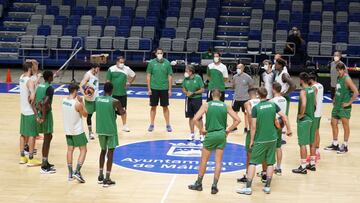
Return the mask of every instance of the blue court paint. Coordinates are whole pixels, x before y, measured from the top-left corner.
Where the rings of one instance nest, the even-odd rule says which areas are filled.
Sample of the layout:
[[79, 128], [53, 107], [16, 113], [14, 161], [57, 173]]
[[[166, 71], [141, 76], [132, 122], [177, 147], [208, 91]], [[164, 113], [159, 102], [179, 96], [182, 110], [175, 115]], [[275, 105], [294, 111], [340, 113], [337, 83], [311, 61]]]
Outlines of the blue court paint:
[[[200, 162], [201, 150], [202, 145], [199, 141], [193, 142], [189, 142], [185, 140], [157, 140], [155, 141], [146, 141], [129, 144], [117, 147], [114, 153], [114, 163], [118, 165], [126, 168], [148, 172], [175, 174], [198, 174], [198, 167]], [[229, 172], [241, 170], [246, 168], [246, 154], [245, 147], [239, 144], [227, 143], [224, 152], [222, 170], [222, 172]], [[208, 163], [207, 169], [207, 173], [213, 173], [215, 168], [214, 153], [213, 153]]]
[[[146, 87], [130, 87], [127, 91], [128, 97], [143, 98], [148, 98], [147, 89]], [[19, 93], [19, 85], [14, 83], [0, 83], [0, 93], [17, 94]], [[55, 95], [66, 95], [68, 94], [67, 85], [61, 85], [53, 84], [53, 86], [55, 90]], [[172, 90], [172, 94], [171, 98], [174, 99], [184, 99], [186, 94], [182, 93], [182, 92], [181, 88], [173, 88]], [[298, 102], [299, 94], [300, 93], [297, 91], [290, 94], [292, 103], [293, 102]], [[225, 96], [226, 100], [232, 100], [234, 91], [232, 90], [226, 90], [225, 92]], [[331, 100], [330, 94], [325, 94], [323, 100], [324, 103], [332, 103], [332, 98]], [[100, 85], [100, 95], [103, 95], [103, 90], [102, 92], [103, 87], [104, 86]], [[358, 97], [358, 99], [353, 103], [356, 104], [360, 104], [360, 97]], [[206, 93], [204, 93], [202, 98], [206, 99]]]

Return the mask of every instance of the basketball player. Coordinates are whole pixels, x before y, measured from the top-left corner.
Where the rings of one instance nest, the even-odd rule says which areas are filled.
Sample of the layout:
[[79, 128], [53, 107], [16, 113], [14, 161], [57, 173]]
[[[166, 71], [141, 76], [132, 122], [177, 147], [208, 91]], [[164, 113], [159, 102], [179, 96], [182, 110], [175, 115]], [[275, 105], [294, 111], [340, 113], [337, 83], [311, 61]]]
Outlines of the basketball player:
[[[127, 106], [127, 90], [135, 80], [136, 76], [135, 72], [129, 67], [125, 65], [125, 59], [122, 55], [117, 58], [117, 61], [116, 65], [110, 67], [106, 75], [106, 81], [112, 83], [114, 87], [113, 94], [112, 96], [116, 99], [120, 101], [121, 104], [126, 110]], [[127, 125], [127, 116], [126, 111], [125, 113], [121, 115], [123, 126], [122, 130], [125, 132], [130, 132], [130, 130], [128, 126]]]
[[[287, 70], [285, 69], [286, 65], [286, 61], [281, 58], [278, 58], [276, 61], [275, 65], [275, 69], [277, 72], [275, 79], [275, 81], [279, 83], [282, 86], [281, 91], [281, 95], [286, 98], [287, 102], [286, 114], [288, 117], [290, 105], [290, 93], [294, 91], [296, 88], [296, 86], [293, 80], [290, 76]], [[282, 144], [286, 144], [285, 138], [283, 136]]]
[[[346, 66], [342, 63], [338, 63], [336, 68], [338, 75], [337, 83], [336, 87], [336, 91], [333, 103], [332, 117], [331, 122], [333, 138], [333, 141], [331, 145], [325, 148], [327, 150], [332, 150], [337, 151], [338, 154], [342, 154], [348, 152], [348, 143], [350, 132], [349, 122], [351, 115], [352, 103], [356, 100], [359, 93], [351, 78], [346, 72]], [[341, 120], [344, 130], [344, 142], [339, 149], [338, 138], [338, 125], [337, 127], [338, 120]]]
[[207, 101], [211, 101], [212, 100], [211, 95], [211, 91], [216, 88], [220, 90], [221, 92], [221, 96], [220, 100], [223, 101], [225, 100], [225, 82], [228, 81], [228, 72], [227, 68], [221, 61], [221, 57], [220, 53], [216, 52], [213, 54], [214, 58], [213, 57], [214, 62], [208, 65], [207, 71], [208, 81], [209, 79], [208, 90]]
[[[273, 82], [273, 87], [272, 91], [274, 96], [270, 101], [274, 102], [280, 109], [280, 112], [284, 114], [286, 113], [287, 103], [286, 99], [281, 95], [281, 86], [279, 83], [275, 82], [274, 84]], [[281, 147], [282, 143], [282, 139], [283, 129], [277, 129], [277, 133], [278, 137], [276, 147], [276, 166], [274, 170], [275, 174], [280, 175], [282, 174], [281, 164], [282, 160], [282, 149]], [[278, 118], [281, 116], [277, 115]]]
[[[257, 98], [257, 88], [250, 88], [248, 91], [249, 96], [250, 98], [245, 104], [245, 110], [246, 110], [249, 122], [249, 127], [250, 127], [249, 131], [247, 131], [245, 143], [247, 155], [246, 168], [247, 171], [248, 169], [251, 157], [250, 142], [250, 132], [252, 121], [251, 111], [260, 101], [261, 100]], [[247, 179], [245, 174], [243, 177], [238, 179], [238, 182], [247, 182]]]
[[[191, 66], [187, 65], [185, 69], [184, 77], [185, 77], [182, 84], [182, 90], [185, 95], [186, 95], [185, 104], [185, 118], [189, 118], [190, 136], [190, 140], [195, 140], [194, 126], [194, 122], [193, 118], [194, 116], [200, 108], [202, 104], [202, 94], [204, 91], [204, 85], [203, 81], [199, 75], [195, 73], [195, 67], [190, 65]], [[200, 122], [200, 126], [199, 130], [204, 128], [203, 127], [203, 123], [201, 119]], [[202, 142], [204, 138], [204, 135], [200, 134], [200, 141]]]
[[[114, 150], [118, 144], [118, 139], [116, 119], [116, 112], [121, 115], [125, 114], [125, 112], [121, 105], [121, 103], [119, 100], [112, 98], [113, 84], [107, 81], [104, 86], [104, 91], [105, 95], [97, 97], [95, 102], [96, 106], [96, 133], [98, 134], [101, 151], [99, 161], [99, 170], [98, 183], [103, 185], [103, 187], [108, 187], [116, 184], [110, 179], [110, 175], [112, 167], [113, 159], [113, 154]], [[107, 154], [107, 164], [105, 180], [104, 177], [103, 170], [105, 161], [105, 157]]]
[[[19, 164], [26, 164], [30, 167], [33, 166], [37, 166], [41, 165], [41, 162], [33, 157], [33, 153], [35, 145], [35, 137], [38, 135], [37, 130], [37, 120], [36, 122], [37, 112], [35, 106], [35, 86], [34, 82], [30, 78], [32, 74], [32, 64], [29, 62], [25, 62], [23, 65], [23, 69], [24, 73], [20, 77], [19, 81], [20, 91], [20, 109], [21, 113], [20, 126], [20, 159]], [[29, 150], [28, 159], [25, 155], [24, 149], [26, 140], [29, 146]]]
[[[300, 152], [301, 162], [299, 167], [291, 171], [294, 173], [307, 174], [307, 169], [312, 171], [316, 171], [315, 148], [313, 147], [315, 138], [315, 135], [311, 133], [311, 129], [313, 124], [316, 100], [315, 90], [309, 86], [310, 82], [309, 81], [309, 73], [302, 72], [299, 76], [300, 80], [300, 84], [302, 88], [300, 92], [297, 120], [297, 127], [298, 143], [300, 147]], [[307, 156], [307, 145], [310, 145], [310, 164], [307, 164], [306, 160]]]
[[240, 111], [240, 107], [244, 115], [245, 125], [244, 129], [244, 133], [247, 133], [249, 125], [247, 113], [245, 110], [244, 104], [249, 100], [249, 97], [248, 90], [254, 86], [254, 80], [248, 74], [244, 72], [245, 67], [244, 64], [239, 64], [238, 63], [236, 71], [237, 73], [238, 74], [234, 75], [232, 83], [234, 90], [234, 98], [232, 106], [233, 110], [237, 113]]
[[252, 110], [252, 126], [250, 131], [251, 135], [250, 142], [250, 148], [252, 151], [250, 163], [248, 170], [246, 187], [237, 190], [238, 193], [242, 194], [251, 195], [252, 191], [251, 185], [254, 177], [257, 164], [261, 164], [266, 160], [267, 168], [267, 179], [263, 191], [268, 194], [271, 192], [270, 186], [273, 174], [273, 164], [275, 164], [275, 157], [276, 145], [278, 136], [276, 130], [273, 120], [274, 121], [277, 113], [281, 117], [285, 124], [287, 129], [287, 134], [291, 136], [291, 131], [289, 123], [287, 121], [287, 116], [281, 112], [279, 107], [275, 103], [271, 102], [266, 99], [267, 95], [267, 91], [264, 87], [260, 87], [257, 92], [260, 98], [260, 103], [255, 106]]
[[[90, 65], [91, 69], [90, 70], [86, 72], [80, 84], [80, 92], [84, 95], [85, 101], [85, 106], [88, 113], [87, 119], [87, 123], [89, 134], [89, 139], [91, 140], [95, 139], [95, 137], [92, 130], [92, 116], [95, 111], [95, 100], [99, 95], [99, 83], [98, 74], [100, 70], [100, 65], [98, 64], [92, 64]], [[94, 89], [94, 93], [91, 95], [87, 95], [84, 90], [88, 87], [90, 87]]]
[[273, 87], [272, 86], [275, 79], [275, 70], [272, 69], [272, 62], [269, 60], [264, 60], [263, 62], [264, 66], [263, 67], [261, 75], [260, 73], [261, 79], [262, 84], [259, 86], [261, 86], [265, 87], [268, 93], [267, 98], [267, 99], [271, 99], [273, 97], [272, 90]]
[[[42, 163], [40, 171], [42, 173], [50, 174], [51, 173], [55, 173], [56, 171], [53, 165], [48, 162], [48, 157], [50, 148], [50, 144], [53, 136], [53, 116], [51, 107], [53, 98], [54, 90], [51, 84], [53, 80], [53, 72], [47, 70], [43, 72], [44, 83], [39, 84], [36, 90], [36, 105], [38, 113], [39, 124], [37, 126], [38, 133], [43, 133], [44, 137], [42, 149]], [[50, 108], [48, 109], [44, 106], [49, 106]]]
[[310, 86], [314, 88], [316, 96], [316, 109], [314, 113], [314, 119], [313, 124], [312, 133], [315, 134], [315, 144], [313, 145], [315, 148], [316, 161], [320, 159], [320, 152], [319, 148], [320, 142], [320, 136], [319, 132], [321, 116], [322, 116], [322, 111], [323, 99], [324, 89], [322, 84], [316, 81], [316, 77], [315, 73], [311, 73], [313, 74], [310, 74]]
[[[82, 166], [84, 163], [87, 151], [87, 139], [83, 127], [82, 117], [87, 117], [87, 112], [82, 97], [77, 95], [77, 93], [79, 90], [79, 86], [73, 83], [68, 86], [69, 96], [63, 99], [62, 103], [62, 107], [64, 128], [66, 134], [67, 146], [67, 161], [69, 174], [68, 177], [69, 182], [75, 178], [81, 183], [86, 183], [80, 171]], [[77, 165], [75, 171], [73, 171], [73, 153], [75, 148], [79, 147], [80, 153], [78, 159]]]
[[169, 106], [169, 98], [172, 94], [172, 87], [173, 71], [171, 65], [169, 61], [163, 57], [164, 52], [162, 48], [157, 48], [155, 52], [156, 58], [152, 60], [148, 63], [146, 73], [147, 71], [147, 83], [148, 93], [150, 100], [150, 107], [151, 105], [150, 114], [150, 124], [147, 131], [152, 132], [154, 129], [154, 123], [156, 114], [156, 110], [160, 99], [160, 105], [163, 109], [163, 113], [166, 123], [166, 128], [167, 132], [172, 132], [172, 128], [170, 124], [170, 114], [168, 106]]
[[[227, 135], [240, 123], [240, 119], [236, 113], [233, 110], [231, 106], [227, 106], [224, 102], [220, 101], [221, 95], [221, 91], [218, 89], [213, 89], [211, 93], [213, 100], [203, 104], [200, 109], [196, 114], [194, 118], [195, 123], [198, 128], [202, 127], [200, 121], [203, 115], [206, 114], [205, 131], [204, 129], [200, 130], [206, 135], [203, 144], [201, 159], [201, 164], [200, 162], [198, 177], [195, 183], [187, 187], [192, 190], [202, 191], [202, 180], [204, 175], [206, 171], [207, 163], [212, 151], [215, 151], [215, 167], [214, 178], [213, 183], [211, 189], [211, 194], [216, 194], [218, 191], [217, 184], [220, 176], [222, 165], [222, 160], [224, 149], [225, 148]], [[226, 129], [227, 123], [227, 115], [228, 113], [233, 120], [232, 125]]]

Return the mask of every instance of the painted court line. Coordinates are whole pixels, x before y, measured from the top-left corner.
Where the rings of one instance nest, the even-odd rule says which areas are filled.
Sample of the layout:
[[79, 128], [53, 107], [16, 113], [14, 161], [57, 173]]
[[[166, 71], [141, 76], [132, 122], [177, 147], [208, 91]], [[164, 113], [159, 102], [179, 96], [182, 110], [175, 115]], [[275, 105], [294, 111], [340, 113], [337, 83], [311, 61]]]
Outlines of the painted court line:
[[164, 194], [161, 200], [161, 203], [164, 203], [167, 197], [169, 192], [173, 185], [177, 176], [178, 175], [174, 175], [171, 180], [171, 181], [168, 186], [167, 189]]

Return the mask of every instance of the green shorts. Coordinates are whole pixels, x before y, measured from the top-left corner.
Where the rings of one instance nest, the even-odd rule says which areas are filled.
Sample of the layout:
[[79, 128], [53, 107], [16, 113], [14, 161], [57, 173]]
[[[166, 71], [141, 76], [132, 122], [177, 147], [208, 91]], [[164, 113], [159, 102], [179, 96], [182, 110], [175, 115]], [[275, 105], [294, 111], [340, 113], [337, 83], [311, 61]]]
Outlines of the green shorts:
[[218, 131], [208, 132], [205, 137], [203, 144], [203, 147], [208, 150], [212, 151], [218, 149], [224, 149], [226, 145], [226, 132], [222, 130], [223, 131]]
[[351, 115], [351, 110], [352, 108], [350, 107], [344, 108], [340, 107], [342, 108], [333, 108], [332, 113], [332, 118], [338, 119], [345, 118], [350, 119]]
[[277, 133], [278, 137], [276, 143], [276, 148], [281, 148], [282, 142], [282, 129], [277, 129]]
[[316, 130], [318, 130], [320, 126], [320, 123], [321, 117], [315, 117], [312, 124], [311, 129], [311, 134], [315, 139]]
[[89, 114], [93, 114], [95, 111], [95, 101], [89, 101], [85, 100], [85, 107], [88, 113]]
[[68, 147], [69, 146], [78, 147], [85, 146], [88, 142], [87, 138], [86, 137], [85, 133], [82, 133], [78, 135], [66, 135], [66, 139]]
[[53, 116], [52, 111], [51, 111], [47, 112], [47, 113], [45, 117], [45, 121], [42, 123], [41, 124], [37, 123], [37, 131], [38, 133], [51, 134], [53, 133]]
[[25, 115], [21, 114], [20, 125], [20, 134], [27, 137], [33, 137], [38, 135], [37, 130], [37, 124], [36, 120], [35, 115]]
[[246, 151], [249, 153], [251, 153], [250, 144], [251, 137], [250, 130], [248, 130], [246, 136], [245, 143]]
[[313, 123], [312, 119], [306, 118], [301, 119], [303, 120], [298, 120], [297, 122], [297, 126], [298, 144], [301, 145], [308, 145], [313, 143], [314, 141], [314, 136], [311, 132], [312, 125]]
[[116, 134], [114, 135], [98, 135], [99, 143], [102, 150], [111, 149], [117, 148], [115, 147], [119, 145], [118, 139], [118, 135]]
[[250, 164], [256, 164], [254, 165], [261, 164], [265, 161], [266, 161], [267, 165], [271, 165], [275, 164], [275, 160], [276, 148], [277, 141], [270, 141], [272, 142], [260, 143], [254, 143], [254, 145], [252, 148], [252, 152], [251, 157]]

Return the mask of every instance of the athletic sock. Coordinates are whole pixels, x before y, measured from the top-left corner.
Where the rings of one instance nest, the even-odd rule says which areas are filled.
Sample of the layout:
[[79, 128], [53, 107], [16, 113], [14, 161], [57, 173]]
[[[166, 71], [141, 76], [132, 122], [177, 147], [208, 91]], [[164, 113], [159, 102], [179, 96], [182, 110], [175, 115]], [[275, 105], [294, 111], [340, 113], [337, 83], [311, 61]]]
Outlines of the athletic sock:
[[252, 179], [249, 179], [248, 177], [246, 184], [246, 188], [251, 188], [252, 183]]
[[29, 153], [29, 159], [32, 160], [33, 158], [33, 153]]
[[316, 153], [319, 154], [320, 152], [319, 148], [316, 148]]
[[81, 163], [78, 163], [76, 169], [76, 173], [80, 172], [82, 165]]
[[333, 140], [333, 145], [336, 145], [334, 146], [338, 145], [338, 141], [337, 140]]
[[73, 172], [72, 164], [68, 164], [68, 168], [69, 176], [70, 178], [72, 176]]
[[214, 177], [213, 183], [212, 186], [217, 187], [218, 179]]
[[92, 132], [92, 126], [90, 125], [88, 125], [88, 130], [90, 135]]
[[281, 169], [281, 165], [279, 164], [277, 164], [276, 167], [276, 169]]
[[47, 157], [43, 157], [42, 160], [42, 166], [45, 166], [48, 162], [48, 158]]
[[348, 141], [344, 141], [344, 146], [347, 147], [348, 145]]
[[20, 151], [20, 156], [23, 157], [25, 156], [25, 154], [24, 150], [22, 151]]
[[310, 163], [311, 165], [315, 165], [316, 163], [316, 156], [310, 156]]
[[267, 176], [266, 183], [265, 182], [265, 187], [270, 187], [271, 182], [272, 178], [273, 177]]
[[106, 171], [106, 180], [109, 180], [110, 178], [110, 171]]
[[197, 184], [202, 184], [203, 177], [202, 176], [198, 176], [198, 177], [196, 181]]
[[301, 159], [301, 166], [303, 169], [307, 167], [306, 166], [307, 164], [306, 159]]
[[99, 171], [99, 176], [103, 176], [103, 168], [100, 168]]

